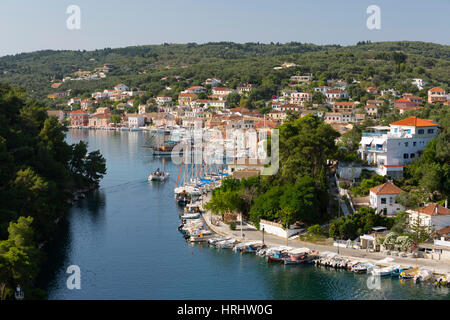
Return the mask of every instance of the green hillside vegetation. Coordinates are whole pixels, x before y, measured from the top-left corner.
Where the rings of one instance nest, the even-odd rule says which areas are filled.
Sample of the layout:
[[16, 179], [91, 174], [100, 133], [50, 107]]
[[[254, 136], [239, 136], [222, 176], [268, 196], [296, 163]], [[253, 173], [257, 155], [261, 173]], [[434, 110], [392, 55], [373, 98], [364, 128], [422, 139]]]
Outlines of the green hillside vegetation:
[[[288, 84], [289, 77], [296, 74], [313, 73], [316, 84], [325, 85], [327, 79], [341, 78], [351, 83], [353, 79], [362, 81], [361, 86], [370, 85], [376, 86], [380, 89], [394, 88], [415, 93], [417, 89], [404, 80], [420, 77], [428, 82], [429, 86], [439, 85], [446, 89], [450, 88], [450, 47], [436, 44], [419, 42], [398, 42], [360, 43], [355, 46], [344, 47], [336, 45], [323, 46], [297, 43], [275, 44], [248, 43], [244, 44], [222, 42], [202, 44], [169, 44], [86, 51], [43, 51], [0, 57], [1, 80], [25, 87], [34, 98], [44, 98], [51, 92], [73, 89], [72, 96], [86, 94], [111, 87], [120, 82], [126, 83], [129, 87], [148, 91], [150, 95], [167, 94], [175, 98], [180, 91], [191, 85], [199, 85], [206, 79], [212, 77], [220, 78], [226, 85], [233, 88], [242, 83], [255, 83], [260, 87], [252, 93], [250, 99], [254, 104], [257, 100], [267, 99], [276, 94]], [[109, 64], [113, 66], [106, 79], [85, 81], [67, 81], [58, 89], [50, 89], [51, 80], [59, 81], [66, 76], [72, 76], [78, 70], [91, 71], [104, 65]], [[286, 62], [293, 62], [298, 66], [277, 70], [272, 69]], [[354, 89], [353, 96], [357, 97], [366, 93]], [[166, 91], [165, 86], [170, 86], [172, 90]], [[167, 76], [167, 80], [160, 79]]]

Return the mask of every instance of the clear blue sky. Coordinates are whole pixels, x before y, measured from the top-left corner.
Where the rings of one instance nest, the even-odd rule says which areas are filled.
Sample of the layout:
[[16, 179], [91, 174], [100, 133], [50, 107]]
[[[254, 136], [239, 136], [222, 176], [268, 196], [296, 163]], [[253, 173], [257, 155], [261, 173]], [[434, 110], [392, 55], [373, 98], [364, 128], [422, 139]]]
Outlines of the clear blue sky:
[[[201, 43], [213, 41], [256, 42], [285, 42], [294, 41], [321, 44], [354, 44], [361, 40], [381, 41], [414, 40], [450, 45], [450, 0], [442, 0], [269, 0], [167, 0], [163, 1], [139, 0], [0, 0], [0, 56], [46, 49], [92, 49], [108, 47], [114, 48], [135, 45], [196, 42]], [[373, 3], [381, 8], [381, 30], [369, 30], [366, 26], [366, 8]], [[72, 4], [78, 5], [81, 9], [81, 30], [67, 30], [66, 21], [69, 16], [66, 12], [67, 7]]]

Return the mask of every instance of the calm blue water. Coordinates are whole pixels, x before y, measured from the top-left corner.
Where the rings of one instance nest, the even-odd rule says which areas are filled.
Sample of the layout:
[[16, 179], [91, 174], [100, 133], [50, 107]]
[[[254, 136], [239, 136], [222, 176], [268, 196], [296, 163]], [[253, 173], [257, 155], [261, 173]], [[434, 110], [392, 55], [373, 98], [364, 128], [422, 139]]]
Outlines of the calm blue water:
[[[309, 266], [268, 265], [261, 258], [250, 255], [241, 255], [225, 250], [221, 251], [207, 246], [192, 246], [186, 243], [178, 231], [178, 208], [173, 198], [173, 190], [179, 169], [167, 159], [165, 166], [171, 173], [170, 180], [164, 184], [147, 182], [147, 176], [153, 170], [162, 166], [162, 158], [153, 158], [149, 149], [141, 147], [148, 144], [149, 134], [141, 132], [117, 132], [72, 130], [67, 139], [72, 143], [82, 140], [88, 141], [90, 150], [100, 149], [107, 160], [108, 173], [101, 182], [101, 188], [77, 204], [71, 209], [61, 227], [61, 233], [50, 251], [50, 256], [42, 280], [46, 285], [50, 299], [450, 299], [449, 289], [388, 279], [382, 280], [381, 290], [369, 290], [366, 285], [367, 276]], [[69, 265], [78, 265], [81, 269], [81, 290], [69, 290], [66, 286], [67, 277], [66, 270]]]

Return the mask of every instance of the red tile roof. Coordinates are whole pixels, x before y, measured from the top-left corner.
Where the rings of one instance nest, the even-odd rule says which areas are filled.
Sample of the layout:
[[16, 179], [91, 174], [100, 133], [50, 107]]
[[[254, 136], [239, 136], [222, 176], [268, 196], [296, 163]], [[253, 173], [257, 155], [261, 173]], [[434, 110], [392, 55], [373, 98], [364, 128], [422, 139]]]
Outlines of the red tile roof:
[[439, 87], [435, 87], [429, 90], [427, 91], [432, 92], [445, 92], [445, 90]]
[[431, 216], [444, 215], [450, 215], [450, 209], [444, 207], [438, 204], [434, 203], [428, 205], [424, 208], [420, 208], [418, 211], [421, 213], [426, 214]]
[[377, 195], [381, 195], [398, 194], [402, 193], [403, 191], [392, 183], [388, 182], [370, 189], [370, 191]]
[[391, 123], [390, 125], [405, 126], [423, 127], [427, 127], [438, 126], [438, 124], [432, 120], [428, 119], [423, 119], [416, 117], [411, 117]]
[[445, 227], [441, 229], [436, 231], [437, 234], [441, 235], [445, 235], [450, 234], [450, 226], [446, 226], [448, 227]]

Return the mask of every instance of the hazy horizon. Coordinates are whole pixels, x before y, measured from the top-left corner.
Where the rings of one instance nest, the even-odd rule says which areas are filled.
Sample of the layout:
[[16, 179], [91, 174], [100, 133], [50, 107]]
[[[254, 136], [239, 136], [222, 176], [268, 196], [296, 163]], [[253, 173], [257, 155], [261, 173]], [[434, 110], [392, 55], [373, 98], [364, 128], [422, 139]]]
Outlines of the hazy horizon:
[[[313, 43], [319, 45], [332, 44], [353, 45], [360, 41], [422, 41], [446, 45], [450, 45], [448, 14], [450, 7], [450, 2], [446, 0], [430, 0], [426, 2], [418, 0], [400, 0], [396, 1], [380, 0], [347, 0], [344, 4], [329, 0], [322, 0], [319, 5], [313, 1], [287, 0], [276, 2], [267, 0], [247, 1], [230, 0], [226, 2], [203, 0], [188, 1], [184, 0], [176, 0], [158, 1], [130, 0], [124, 5], [118, 0], [101, 1], [75, 0], [48, 0], [39, 2], [23, 0], [1, 0], [0, 5], [0, 29], [3, 35], [0, 56], [47, 50], [88, 50], [145, 45], [156, 45], [166, 43], [203, 43], [226, 41], [238, 43], [258, 42], [263, 43], [277, 42], [284, 43], [290, 42]], [[380, 9], [381, 28], [369, 30], [366, 23], [370, 15], [366, 9], [372, 5], [377, 5]], [[80, 8], [80, 29], [68, 28], [67, 23], [73, 12], [66, 13], [71, 4]]]

